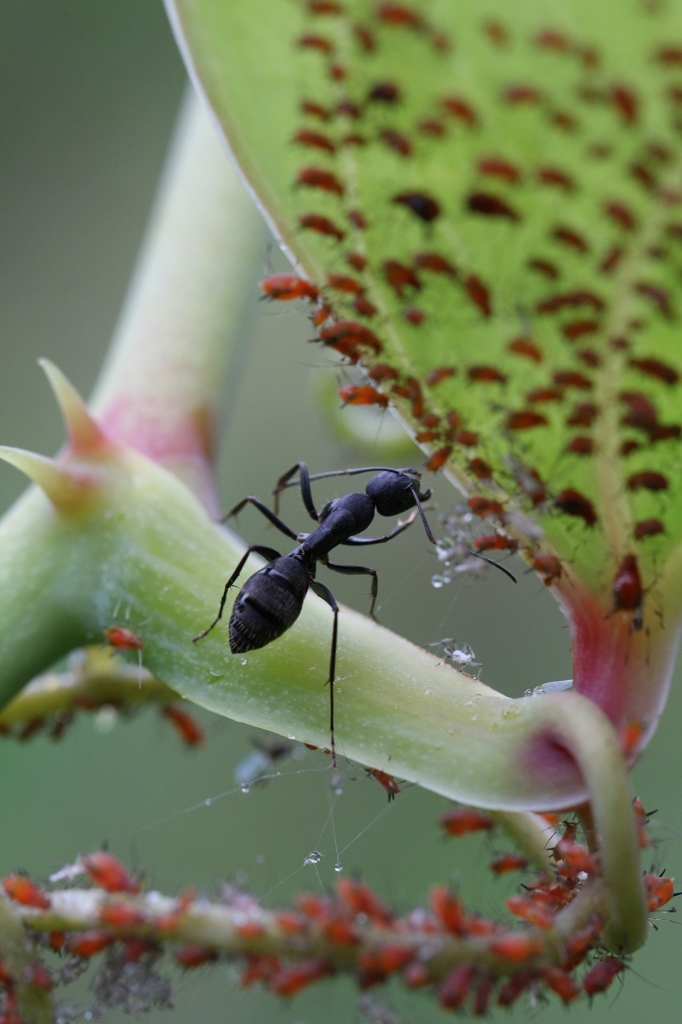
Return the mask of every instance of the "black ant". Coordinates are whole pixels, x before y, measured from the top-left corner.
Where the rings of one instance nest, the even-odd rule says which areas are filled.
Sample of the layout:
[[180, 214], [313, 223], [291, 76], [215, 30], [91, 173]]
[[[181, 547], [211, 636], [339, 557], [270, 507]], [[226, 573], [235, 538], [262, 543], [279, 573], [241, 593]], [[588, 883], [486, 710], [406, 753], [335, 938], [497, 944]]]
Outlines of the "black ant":
[[[419, 513], [429, 542], [436, 543], [420, 503], [430, 499], [431, 490], [419, 492], [421, 474], [413, 469], [370, 467], [333, 471], [310, 475], [305, 463], [299, 462], [280, 478], [274, 490], [276, 511], [271, 510], [256, 497], [250, 496], [241, 501], [224, 517], [224, 521], [237, 514], [248, 504], [253, 505], [281, 532], [299, 544], [286, 556], [267, 546], [250, 545], [226, 583], [215, 620], [192, 641], [199, 641], [209, 633], [222, 617], [228, 592], [237, 579], [251, 553], [255, 552], [267, 559], [268, 564], [248, 578], [235, 601], [229, 621], [229, 640], [231, 652], [235, 654], [264, 647], [279, 637], [294, 624], [301, 612], [305, 596], [310, 588], [330, 606], [334, 615], [328, 684], [330, 688], [330, 724], [332, 765], [336, 767], [334, 728], [334, 684], [338, 629], [338, 605], [330, 590], [315, 578], [317, 561], [340, 574], [372, 576], [370, 614], [374, 618], [378, 581], [376, 570], [365, 566], [335, 564], [328, 560], [329, 553], [338, 545], [361, 546], [388, 542], [407, 528]], [[363, 493], [356, 492], [332, 500], [318, 513], [313, 502], [310, 480], [352, 474], [375, 473]], [[277, 515], [279, 495], [287, 487], [299, 484], [305, 508], [318, 526], [311, 534], [293, 532]], [[410, 509], [415, 509], [411, 516], [381, 537], [356, 537], [358, 533], [368, 528], [377, 512], [383, 516], [398, 515]]]

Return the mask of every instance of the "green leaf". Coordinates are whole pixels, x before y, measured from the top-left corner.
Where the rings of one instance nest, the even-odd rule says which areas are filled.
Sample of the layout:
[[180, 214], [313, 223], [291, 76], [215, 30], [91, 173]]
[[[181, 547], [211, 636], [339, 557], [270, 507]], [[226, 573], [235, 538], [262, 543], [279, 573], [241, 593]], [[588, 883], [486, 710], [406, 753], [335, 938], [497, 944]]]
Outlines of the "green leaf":
[[[679, 329], [682, 231], [680, 151], [682, 38], [680, 4], [576, 0], [548, 8], [542, 2], [384, 4], [362, 0], [331, 4], [285, 0], [254, 0], [246, 6], [213, 0], [169, 0], [178, 35], [238, 161], [283, 243], [318, 286], [332, 274], [354, 277], [378, 312], [369, 318], [357, 313], [354, 295], [328, 287], [323, 294], [336, 316], [360, 322], [380, 339], [381, 353], [357, 345], [366, 366], [381, 363], [400, 375], [381, 385], [439, 465], [498, 526], [521, 543], [529, 559], [559, 555], [563, 598], [571, 603], [571, 570], [609, 603], [612, 583], [626, 554], [635, 553], [646, 585], [650, 587], [681, 531]], [[313, 214], [333, 225], [338, 237], [301, 227]]]

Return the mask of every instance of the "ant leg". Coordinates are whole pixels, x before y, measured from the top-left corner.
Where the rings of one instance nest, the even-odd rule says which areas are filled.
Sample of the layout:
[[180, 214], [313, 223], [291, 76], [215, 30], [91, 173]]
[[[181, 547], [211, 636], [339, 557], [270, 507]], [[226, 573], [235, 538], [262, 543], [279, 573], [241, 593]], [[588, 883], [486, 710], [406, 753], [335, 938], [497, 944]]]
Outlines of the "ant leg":
[[315, 580], [311, 580], [311, 589], [331, 607], [334, 616], [333, 624], [328, 684], [330, 689], [330, 724], [332, 767], [337, 768], [334, 725], [334, 686], [338, 631], [338, 617], [339, 609], [334, 597], [327, 587]]
[[398, 523], [388, 534], [378, 537], [358, 537], [352, 536], [340, 543], [345, 545], [354, 546], [370, 545], [388, 542], [408, 528], [414, 521], [417, 514], [416, 508], [410, 515], [406, 521]]
[[229, 518], [237, 515], [248, 504], [250, 504], [263, 514], [275, 527], [287, 536], [295, 541], [299, 541], [299, 535], [284, 523], [281, 519], [256, 497], [250, 496], [240, 502], [219, 521], [224, 524]]
[[371, 590], [371, 601], [369, 615], [377, 622], [374, 610], [378, 592], [378, 578], [376, 569], [362, 566], [344, 565], [328, 562], [330, 561], [321, 559], [322, 563], [328, 568], [333, 571], [348, 575], [369, 575], [372, 577]]
[[261, 555], [270, 562], [277, 558], [281, 557], [278, 551], [271, 548], [260, 545], [249, 546], [225, 585], [221, 599], [217, 616], [207, 629], [191, 639], [194, 644], [204, 638], [214, 627], [221, 619], [229, 590], [237, 579], [250, 555], [254, 552]]
[[[286, 487], [298, 485], [300, 486], [302, 500], [306, 509], [313, 520], [319, 523], [319, 517], [314, 505], [310, 485], [310, 475], [305, 462], [298, 462], [279, 479], [273, 491], [275, 513], [279, 512], [279, 495]], [[291, 477], [298, 473], [300, 479], [291, 481]]]

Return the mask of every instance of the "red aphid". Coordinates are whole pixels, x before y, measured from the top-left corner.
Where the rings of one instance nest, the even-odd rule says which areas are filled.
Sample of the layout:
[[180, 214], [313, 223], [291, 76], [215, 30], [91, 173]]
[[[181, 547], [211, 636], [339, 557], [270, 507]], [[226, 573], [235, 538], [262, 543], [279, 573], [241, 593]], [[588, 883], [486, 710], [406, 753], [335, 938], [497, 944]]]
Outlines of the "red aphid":
[[533, 86], [521, 83], [507, 85], [503, 90], [502, 95], [502, 101], [515, 105], [527, 104], [530, 105], [539, 104], [543, 99], [543, 95], [541, 91]]
[[586, 848], [570, 839], [564, 837], [558, 841], [554, 849], [555, 859], [562, 862], [557, 870], [559, 875], [563, 877], [572, 877], [579, 873], [585, 873], [589, 875], [598, 874], [598, 867], [593, 857]]
[[646, 375], [670, 385], [678, 383], [680, 376], [679, 371], [670, 365], [652, 357], [645, 358], [632, 358], [628, 361], [628, 365], [641, 372]]
[[18, 874], [11, 874], [3, 879], [3, 889], [8, 897], [21, 905], [38, 909], [47, 909], [51, 906], [51, 902], [47, 895], [33, 882], [26, 876]]
[[467, 208], [472, 212], [491, 217], [502, 217], [514, 222], [519, 221], [520, 217], [517, 211], [505, 200], [490, 193], [476, 192], [471, 194], [467, 197], [466, 204]]
[[448, 811], [439, 818], [439, 824], [449, 835], [458, 836], [467, 835], [475, 832], [489, 830], [495, 826], [493, 819], [481, 812], [474, 809], [464, 808], [456, 808]]
[[81, 863], [90, 880], [97, 886], [109, 892], [119, 892], [138, 893], [140, 888], [139, 883], [133, 879], [116, 857], [106, 851], [96, 851], [81, 857]]
[[480, 436], [477, 432], [463, 429], [457, 432], [452, 439], [458, 444], [464, 447], [476, 447], [480, 441]]
[[387, 792], [389, 802], [393, 800], [398, 793], [400, 793], [400, 789], [395, 779], [389, 774], [378, 769], [367, 769], [369, 775], [375, 779]]
[[493, 471], [491, 466], [486, 461], [478, 457], [470, 460], [467, 464], [468, 469], [478, 480], [491, 480], [493, 475]]
[[533, 410], [523, 410], [509, 413], [505, 422], [507, 430], [526, 430], [547, 425], [548, 421], [544, 415]]
[[561, 189], [567, 192], [575, 190], [575, 181], [566, 173], [558, 168], [551, 166], [542, 166], [537, 169], [535, 173], [537, 181], [541, 184]]
[[590, 402], [580, 403], [574, 408], [566, 421], [567, 426], [591, 427], [599, 414], [599, 407], [595, 404]]
[[598, 915], [593, 915], [588, 924], [582, 929], [570, 935], [567, 939], [565, 945], [563, 966], [573, 968], [582, 961], [588, 951], [599, 938], [602, 930], [602, 921]]
[[375, 382], [383, 382], [397, 379], [399, 375], [398, 371], [393, 367], [386, 364], [376, 364], [368, 370], [368, 377]]
[[301, 129], [293, 135], [292, 141], [297, 144], [334, 154], [336, 150], [336, 144], [327, 136], [322, 133], [309, 129]]
[[602, 311], [605, 305], [604, 300], [593, 292], [581, 289], [575, 291], [552, 295], [547, 298], [536, 303], [535, 309], [538, 314], [554, 313], [565, 308], [572, 308], [583, 305], [589, 306], [598, 312]]
[[414, 326], [418, 326], [421, 325], [426, 317], [426, 313], [422, 310], [416, 307], [409, 307], [403, 310], [403, 316], [406, 321]]
[[440, 138], [446, 134], [446, 129], [442, 122], [431, 118], [427, 118], [419, 121], [417, 125], [417, 130], [424, 135]]
[[357, 879], [347, 878], [339, 881], [336, 886], [338, 896], [348, 910], [355, 915], [362, 915], [370, 920], [372, 924], [378, 927], [389, 927], [393, 925], [396, 916], [392, 912], [373, 892], [368, 885]]
[[314, 327], [320, 327], [331, 317], [332, 313], [331, 307], [325, 303], [322, 303], [314, 312], [311, 317], [311, 321]]
[[492, 314], [492, 307], [490, 291], [480, 278], [472, 274], [466, 277], [463, 282], [465, 290], [470, 300], [474, 303], [485, 318], [489, 318]]
[[593, 387], [593, 382], [583, 374], [577, 371], [565, 370], [558, 370], [553, 372], [552, 379], [556, 385], [565, 388], [573, 388], [579, 390], [591, 390]]
[[345, 191], [345, 187], [332, 172], [316, 167], [308, 167], [300, 169], [295, 182], [300, 186], [316, 188], [342, 196]]
[[536, 258], [532, 258], [527, 261], [528, 267], [534, 270], [550, 280], [555, 280], [561, 275], [555, 264], [547, 260]]
[[320, 340], [327, 346], [336, 347], [341, 343], [347, 343], [364, 346], [372, 349], [377, 355], [382, 351], [382, 345], [376, 335], [366, 326], [357, 322], [349, 320], [342, 320], [320, 331]]
[[377, 405], [385, 409], [388, 404], [388, 397], [373, 387], [365, 385], [349, 385], [341, 388], [338, 393], [344, 404], [355, 405]]
[[582, 253], [587, 253], [590, 248], [589, 244], [583, 235], [573, 229], [563, 225], [559, 225], [550, 231], [551, 237], [570, 248]]
[[435, 452], [430, 456], [425, 465], [425, 469], [428, 471], [433, 472], [440, 470], [447, 461], [452, 451], [452, 445], [446, 445]]
[[640, 540], [649, 537], [656, 536], [664, 532], [664, 527], [662, 521], [656, 518], [649, 518], [636, 523], [634, 529], [633, 534], [635, 539]]
[[448, 96], [441, 101], [444, 108], [453, 118], [466, 124], [471, 127], [475, 127], [478, 123], [478, 116], [475, 110], [471, 104], [459, 96]]
[[496, 979], [491, 975], [485, 975], [477, 979], [475, 986], [472, 1009], [473, 1016], [478, 1017], [482, 1017], [487, 1015], [490, 998], [492, 994]]
[[561, 388], [556, 387], [552, 388], [544, 387], [539, 387], [527, 392], [525, 397], [527, 402], [531, 404], [541, 404], [558, 401], [562, 401], [564, 396]]
[[101, 952], [113, 943], [114, 939], [109, 932], [99, 929], [91, 929], [81, 932], [77, 932], [69, 936], [66, 941], [66, 949], [73, 955], [83, 959], [87, 959]]
[[541, 31], [534, 37], [533, 41], [538, 48], [549, 50], [558, 53], [568, 53], [573, 47], [573, 45], [567, 36], [563, 33], [553, 29], [546, 29]]
[[449, 889], [443, 886], [437, 886], [430, 892], [430, 900], [433, 911], [443, 927], [449, 932], [456, 935], [464, 935], [466, 928], [466, 920], [462, 904], [458, 897]]
[[583, 990], [590, 996], [603, 992], [610, 987], [617, 975], [625, 969], [625, 964], [615, 956], [606, 956], [590, 969], [586, 974], [583, 980]]
[[329, 274], [327, 280], [328, 285], [335, 290], [354, 295], [361, 295], [365, 289], [361, 282], [350, 276], [338, 274]]
[[431, 252], [416, 253], [413, 259], [414, 263], [419, 269], [431, 272], [444, 274], [453, 278], [457, 278], [457, 270], [447, 258], [437, 253]]
[[476, 166], [479, 173], [500, 179], [512, 184], [517, 183], [521, 178], [521, 173], [515, 165], [500, 157], [489, 156], [491, 157], [483, 157], [479, 159]]
[[379, 131], [378, 138], [386, 144], [392, 150], [402, 157], [408, 157], [412, 155], [413, 149], [412, 144], [406, 135], [394, 129], [385, 128]]
[[528, 866], [528, 859], [516, 853], [506, 853], [496, 857], [489, 863], [489, 869], [496, 874], [503, 874], [515, 871], [525, 870]]
[[346, 255], [346, 261], [352, 268], [358, 272], [362, 272], [367, 266], [367, 258], [358, 252], [351, 252]]
[[467, 371], [467, 378], [473, 382], [486, 382], [507, 383], [507, 376], [495, 367], [487, 365], [470, 366]]
[[311, 282], [292, 274], [281, 273], [269, 276], [262, 281], [260, 286], [267, 298], [279, 301], [290, 301], [301, 298], [307, 298], [314, 302], [319, 299], [319, 289]]
[[577, 435], [567, 444], [565, 449], [567, 453], [583, 456], [588, 456], [593, 454], [595, 449], [594, 439], [585, 435]]
[[286, 997], [291, 997], [310, 984], [332, 973], [332, 968], [330, 964], [320, 958], [304, 959], [290, 965], [280, 967], [268, 978], [268, 987], [274, 994]]
[[202, 745], [205, 741], [205, 734], [201, 725], [187, 712], [176, 705], [171, 704], [164, 707], [161, 713], [169, 720], [184, 743], [189, 747], [194, 747]]
[[126, 903], [118, 901], [106, 904], [101, 907], [99, 914], [100, 921], [104, 924], [117, 929], [123, 929], [127, 930], [134, 929], [145, 923], [145, 916], [141, 911]]
[[540, 969], [541, 976], [549, 988], [553, 991], [561, 998], [564, 1003], [568, 1003], [576, 999], [580, 994], [580, 989], [570, 974], [558, 967], [549, 965]]
[[300, 227], [305, 230], [312, 230], [320, 234], [326, 235], [335, 238], [340, 241], [345, 237], [345, 232], [341, 229], [332, 221], [328, 218], [319, 214], [309, 213], [300, 216], [298, 222]]
[[512, 353], [529, 359], [534, 362], [539, 363], [543, 361], [543, 353], [537, 344], [528, 337], [519, 337], [509, 342], [507, 347]]
[[[500, 502], [480, 496], [472, 496], [466, 502], [473, 513], [481, 517], [496, 518], [504, 522], [505, 515], [503, 506]], [[478, 812], [470, 812], [474, 814]]]
[[352, 305], [357, 314], [370, 318], [376, 315], [378, 311], [376, 306], [364, 295], [358, 295], [353, 301]]
[[648, 911], [652, 914], [670, 901], [674, 895], [674, 879], [669, 877], [660, 876], [652, 873], [647, 873], [644, 877]]
[[424, 430], [422, 431], [418, 431], [415, 435], [415, 439], [418, 443], [422, 443], [426, 444], [431, 443], [439, 439], [440, 435], [440, 430]]
[[455, 367], [447, 366], [442, 366], [431, 371], [426, 375], [425, 380], [426, 386], [435, 387], [443, 381], [456, 375], [457, 371]]
[[505, 536], [502, 534], [490, 534], [478, 537], [475, 541], [475, 547], [478, 552], [483, 552], [495, 550], [506, 550], [515, 553], [518, 549], [518, 540]]
[[591, 527], [596, 523], [597, 517], [593, 504], [590, 500], [575, 489], [569, 488], [560, 492], [556, 497], [554, 503], [559, 510], [570, 516], [581, 518], [587, 526]]
[[622, 560], [616, 572], [612, 585], [612, 606], [614, 611], [629, 611], [637, 613], [641, 609], [643, 598], [643, 588], [637, 560], [635, 554], [626, 554]]
[[467, 998], [473, 980], [478, 968], [473, 964], [463, 963], [453, 969], [441, 984], [438, 990], [438, 1000], [442, 1007], [449, 1009], [459, 1009]]
[[656, 492], [668, 489], [669, 485], [668, 478], [661, 473], [653, 471], [641, 471], [630, 476], [627, 481], [627, 487], [629, 491], [646, 490]]
[[553, 926], [553, 915], [551, 910], [542, 903], [528, 896], [514, 895], [506, 899], [506, 904], [511, 913], [535, 927], [546, 929]]
[[65, 933], [60, 930], [55, 930], [50, 932], [49, 933], [49, 947], [55, 952], [60, 952], [64, 947], [66, 939]]
[[333, 0], [306, 0], [306, 6], [309, 13], [315, 15], [339, 15], [343, 13], [343, 6]]
[[417, 275], [413, 269], [407, 265], [394, 260], [387, 260], [382, 263], [382, 268], [387, 281], [394, 290], [399, 298], [403, 298], [405, 289], [410, 288], [416, 290], [420, 290], [422, 286], [420, 281]]
[[174, 932], [182, 922], [196, 897], [196, 892], [192, 889], [187, 889], [180, 893], [177, 898], [174, 906], [169, 912], [158, 916], [156, 920], [156, 925], [159, 932], [164, 933]]
[[505, 1007], [512, 1005], [534, 981], [533, 971], [522, 971], [511, 977], [500, 987], [497, 998], [497, 1005]]
[[329, 109], [314, 101], [305, 100], [301, 102], [300, 107], [302, 113], [315, 117], [323, 121], [328, 121], [331, 116]]
[[215, 949], [199, 944], [183, 945], [176, 950], [173, 957], [176, 964], [184, 969], [193, 969], [198, 968], [218, 960], [218, 953]]
[[[50, 973], [42, 964], [36, 963], [31, 963], [26, 966], [22, 973], [22, 981], [23, 983], [34, 987], [44, 992], [51, 992], [54, 986], [54, 982]], [[7, 1021], [4, 1017], [3, 1024]]]
[[543, 951], [543, 944], [539, 939], [517, 932], [510, 932], [494, 938], [490, 945], [491, 952], [512, 963], [525, 963]]

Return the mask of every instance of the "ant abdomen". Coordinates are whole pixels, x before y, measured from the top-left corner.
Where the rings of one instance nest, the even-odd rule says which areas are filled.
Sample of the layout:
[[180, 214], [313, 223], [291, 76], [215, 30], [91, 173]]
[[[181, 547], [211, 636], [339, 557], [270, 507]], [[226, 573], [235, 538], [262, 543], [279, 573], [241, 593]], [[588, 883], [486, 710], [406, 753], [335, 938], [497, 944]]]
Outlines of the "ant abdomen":
[[237, 654], [264, 647], [279, 637], [294, 624], [302, 609], [303, 602], [310, 585], [309, 571], [300, 559], [285, 556], [275, 559], [253, 575], [246, 581], [234, 603], [229, 623], [229, 640], [231, 653]]

